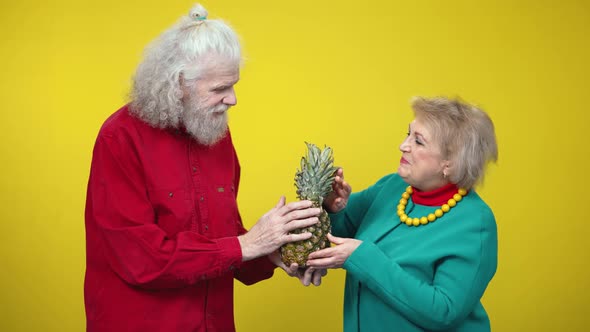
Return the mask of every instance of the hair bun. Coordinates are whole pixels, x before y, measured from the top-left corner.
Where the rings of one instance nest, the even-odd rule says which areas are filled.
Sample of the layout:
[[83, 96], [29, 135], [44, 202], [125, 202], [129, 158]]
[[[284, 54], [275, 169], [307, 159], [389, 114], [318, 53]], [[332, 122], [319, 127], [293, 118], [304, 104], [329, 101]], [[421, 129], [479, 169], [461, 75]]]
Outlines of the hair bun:
[[206, 19], [208, 15], [208, 13], [206, 9], [201, 5], [199, 4], [195, 4], [189, 13], [189, 17], [193, 20], [201, 21]]

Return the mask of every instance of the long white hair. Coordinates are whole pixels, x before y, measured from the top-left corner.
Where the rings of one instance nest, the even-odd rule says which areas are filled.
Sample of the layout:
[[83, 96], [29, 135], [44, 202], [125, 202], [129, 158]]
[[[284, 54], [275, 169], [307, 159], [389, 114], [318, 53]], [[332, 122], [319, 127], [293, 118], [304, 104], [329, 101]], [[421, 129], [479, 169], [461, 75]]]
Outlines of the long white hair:
[[146, 48], [143, 61], [139, 65], [134, 77], [130, 94], [131, 102], [130, 112], [154, 127], [163, 128], [171, 127], [178, 128], [181, 122], [183, 90], [181, 84], [181, 77], [185, 80], [197, 80], [203, 69], [204, 64], [197, 60], [214, 53], [213, 60], [218, 57], [224, 60], [239, 65], [241, 61], [241, 50], [238, 36], [228, 24], [221, 20], [207, 20], [208, 11], [200, 4], [196, 4], [190, 11], [188, 16], [184, 16], [174, 25], [157, 38]]

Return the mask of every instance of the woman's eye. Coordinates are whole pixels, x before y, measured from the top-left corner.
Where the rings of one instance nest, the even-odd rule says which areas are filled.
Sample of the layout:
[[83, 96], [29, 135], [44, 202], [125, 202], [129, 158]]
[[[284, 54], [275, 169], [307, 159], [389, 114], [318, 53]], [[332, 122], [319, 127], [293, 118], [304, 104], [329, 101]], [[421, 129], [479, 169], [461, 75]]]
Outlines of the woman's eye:
[[421, 145], [423, 145], [423, 143], [419, 140], [417, 139], [415, 140], [416, 144]]

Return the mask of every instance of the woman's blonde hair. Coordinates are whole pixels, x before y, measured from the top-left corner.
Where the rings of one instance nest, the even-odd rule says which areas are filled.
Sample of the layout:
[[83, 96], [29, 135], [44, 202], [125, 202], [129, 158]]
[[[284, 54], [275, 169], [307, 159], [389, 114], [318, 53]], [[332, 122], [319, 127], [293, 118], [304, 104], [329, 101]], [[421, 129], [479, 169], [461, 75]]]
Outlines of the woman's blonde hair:
[[434, 139], [438, 143], [444, 159], [450, 160], [448, 180], [460, 187], [470, 189], [483, 181], [486, 166], [490, 162], [496, 162], [498, 158], [498, 151], [493, 122], [484, 111], [459, 99], [450, 99], [443, 97], [428, 98], [416, 97], [412, 102], [415, 118], [421, 121], [433, 131]]

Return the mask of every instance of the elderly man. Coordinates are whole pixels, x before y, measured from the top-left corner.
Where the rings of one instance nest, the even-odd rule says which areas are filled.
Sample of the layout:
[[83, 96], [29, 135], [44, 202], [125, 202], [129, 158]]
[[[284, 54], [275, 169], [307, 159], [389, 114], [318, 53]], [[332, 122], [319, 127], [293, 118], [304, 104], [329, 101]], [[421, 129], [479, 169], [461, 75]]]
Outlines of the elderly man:
[[293, 230], [315, 224], [319, 211], [307, 201], [285, 204], [284, 197], [247, 232], [243, 226], [236, 203], [240, 174], [240, 167], [227, 125], [227, 110], [237, 102], [233, 86], [239, 81], [240, 47], [236, 34], [221, 20], [208, 20], [205, 8], [197, 4], [190, 13], [158, 38], [147, 50], [144, 61], [138, 66], [129, 103], [107, 119], [99, 132], [94, 149], [86, 203], [86, 224], [87, 258], [85, 285], [85, 300], [88, 331], [234, 331], [233, 306], [233, 278], [248, 285], [270, 277], [277, 265], [291, 275], [297, 275], [304, 284], [319, 284], [322, 271], [309, 269], [300, 275], [296, 265], [287, 267], [282, 264], [277, 250], [283, 244], [309, 238], [311, 234], [288, 234]]

